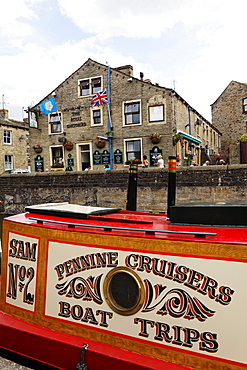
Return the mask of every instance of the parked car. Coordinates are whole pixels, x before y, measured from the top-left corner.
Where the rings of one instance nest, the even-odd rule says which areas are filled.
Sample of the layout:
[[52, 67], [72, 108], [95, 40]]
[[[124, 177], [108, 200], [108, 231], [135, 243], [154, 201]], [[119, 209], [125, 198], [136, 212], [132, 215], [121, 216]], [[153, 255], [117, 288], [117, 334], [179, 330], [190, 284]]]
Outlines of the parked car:
[[25, 173], [29, 173], [31, 172], [27, 169], [13, 169], [12, 171], [11, 169], [11, 174]]

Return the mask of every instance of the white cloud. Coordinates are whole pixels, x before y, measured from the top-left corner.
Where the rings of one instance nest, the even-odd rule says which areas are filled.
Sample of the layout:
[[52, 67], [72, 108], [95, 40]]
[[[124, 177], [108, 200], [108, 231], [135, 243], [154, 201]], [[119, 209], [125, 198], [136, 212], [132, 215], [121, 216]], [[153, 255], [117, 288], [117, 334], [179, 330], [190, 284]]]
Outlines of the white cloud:
[[[139, 71], [144, 72], [145, 77], [166, 87], [173, 87], [172, 81], [176, 79], [176, 89], [191, 105], [210, 120], [210, 105], [233, 78], [246, 83], [245, 48], [245, 19], [247, 12], [247, 0], [216, 0], [156, 0], [154, 4], [149, 0], [127, 0], [120, 2], [113, 0], [92, 0], [88, 2], [80, 0], [8, 0], [1, 9], [0, 42], [4, 55], [0, 57], [1, 70], [0, 93], [8, 96], [12, 105], [26, 106], [41, 99], [84, 63], [89, 57], [104, 64], [108, 62], [112, 67], [128, 64], [133, 65], [135, 77], [139, 77]], [[60, 35], [59, 43], [54, 43], [52, 32], [54, 30]], [[69, 34], [70, 29], [64, 29], [64, 23], [70, 26], [74, 33]], [[49, 21], [41, 23], [48, 17], [48, 7], [53, 9], [49, 13]], [[58, 3], [61, 14], [56, 13]], [[156, 46], [155, 50], [151, 48], [154, 42]], [[40, 28], [49, 25], [48, 29]]]
[[[83, 2], [80, 0], [58, 0], [61, 12], [74, 22], [79, 28], [85, 32], [98, 35], [98, 37], [111, 37], [122, 36], [128, 38], [143, 38], [147, 37], [156, 38], [161, 36], [164, 32], [172, 27], [179, 22], [183, 24], [189, 29], [198, 29], [204, 31], [204, 37], [200, 36], [201, 41], [207, 39], [206, 35], [210, 28], [214, 28], [225, 20], [228, 22], [235, 11], [238, 3], [241, 8], [246, 6], [245, 0], [238, 0], [234, 3], [230, 0], [172, 0], [156, 0], [154, 3], [149, 0], [126, 0], [122, 2], [118, 2], [114, 0], [106, 0], [103, 2], [99, 0], [92, 0], [89, 2]], [[231, 18], [231, 24], [235, 21]]]
[[31, 0], [8, 0], [2, 4], [1, 9], [1, 13], [0, 34], [4, 37], [15, 37], [20, 38], [31, 34], [31, 27], [25, 23], [25, 20], [30, 18], [35, 17], [35, 14], [29, 6], [34, 2]]
[[61, 11], [75, 23], [80, 28], [85, 32], [96, 34], [101, 38], [121, 36], [128, 38], [139, 38], [150, 37], [155, 38], [160, 36], [167, 29], [173, 26], [175, 23], [180, 21], [188, 10], [188, 2], [181, 0], [156, 0], [154, 4], [148, 0], [126, 0], [122, 2], [118, 2], [114, 0], [106, 0], [102, 2], [98, 0], [92, 0], [89, 2], [82, 2], [79, 0], [58, 0]]

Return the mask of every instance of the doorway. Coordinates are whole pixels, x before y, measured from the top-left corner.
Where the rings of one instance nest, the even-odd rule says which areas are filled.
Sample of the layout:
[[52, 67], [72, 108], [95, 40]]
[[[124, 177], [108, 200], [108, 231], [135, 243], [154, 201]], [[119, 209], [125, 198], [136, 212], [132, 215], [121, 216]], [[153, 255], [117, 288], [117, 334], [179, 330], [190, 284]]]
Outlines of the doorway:
[[91, 167], [92, 167], [91, 162], [91, 153], [90, 144], [84, 144], [80, 145], [80, 150], [81, 166], [81, 170], [83, 171], [88, 168]]

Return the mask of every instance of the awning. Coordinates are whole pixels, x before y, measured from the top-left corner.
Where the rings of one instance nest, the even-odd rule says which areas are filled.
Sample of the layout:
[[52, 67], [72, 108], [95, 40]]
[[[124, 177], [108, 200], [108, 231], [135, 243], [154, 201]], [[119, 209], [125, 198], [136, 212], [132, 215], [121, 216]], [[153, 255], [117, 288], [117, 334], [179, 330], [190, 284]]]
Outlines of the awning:
[[198, 139], [194, 137], [193, 136], [183, 132], [179, 130], [178, 132], [177, 130], [177, 133], [182, 135], [184, 138], [189, 140], [197, 144], [201, 144], [203, 142]]

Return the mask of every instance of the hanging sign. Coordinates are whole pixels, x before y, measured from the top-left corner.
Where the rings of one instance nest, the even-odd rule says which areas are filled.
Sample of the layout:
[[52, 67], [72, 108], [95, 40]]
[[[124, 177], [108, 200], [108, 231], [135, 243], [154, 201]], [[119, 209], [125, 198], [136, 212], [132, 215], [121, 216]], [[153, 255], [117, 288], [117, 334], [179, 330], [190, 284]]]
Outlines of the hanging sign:
[[164, 151], [157, 146], [155, 146], [148, 152], [150, 152], [149, 157], [150, 168], [151, 167], [153, 167], [158, 165], [158, 156], [161, 155], [163, 156], [162, 152]]
[[41, 155], [37, 155], [34, 160], [35, 164], [35, 172], [43, 172], [44, 170], [44, 159]]
[[102, 164], [109, 164], [110, 162], [110, 155], [108, 151], [109, 150], [103, 150], [102, 157]]
[[116, 149], [114, 153], [114, 164], [122, 164], [123, 162], [123, 154], [121, 150], [120, 149]]
[[102, 163], [102, 157], [101, 153], [97, 150], [95, 150], [95, 152], [93, 154], [93, 164], [96, 165], [101, 165]]
[[68, 158], [67, 161], [67, 166], [74, 166], [74, 158]]

